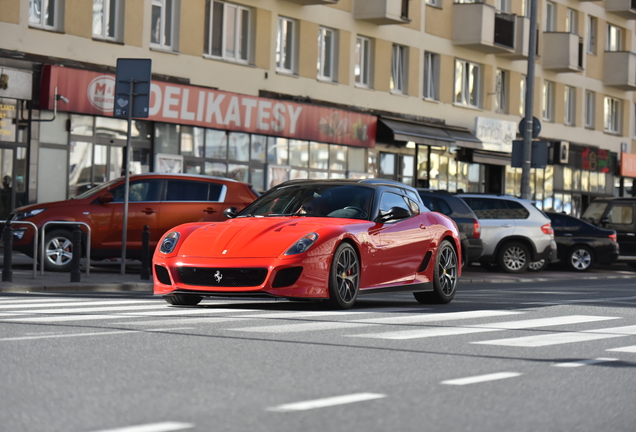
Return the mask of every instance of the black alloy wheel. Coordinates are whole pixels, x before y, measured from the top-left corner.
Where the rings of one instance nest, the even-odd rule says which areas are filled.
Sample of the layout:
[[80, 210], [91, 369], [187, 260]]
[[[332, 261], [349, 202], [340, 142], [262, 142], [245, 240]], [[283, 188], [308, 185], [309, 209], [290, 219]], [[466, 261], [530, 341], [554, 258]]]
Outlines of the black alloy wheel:
[[433, 292], [418, 292], [412, 293], [418, 302], [423, 304], [432, 303], [446, 304], [452, 301], [455, 294], [458, 280], [459, 268], [457, 253], [455, 249], [448, 240], [444, 240], [439, 247], [435, 262], [434, 276], [433, 281]]
[[357, 297], [360, 281], [360, 265], [358, 256], [354, 248], [348, 243], [342, 243], [337, 248], [332, 261], [329, 279], [329, 293], [330, 297], [329, 302], [333, 307], [341, 309], [347, 309], [352, 307]]

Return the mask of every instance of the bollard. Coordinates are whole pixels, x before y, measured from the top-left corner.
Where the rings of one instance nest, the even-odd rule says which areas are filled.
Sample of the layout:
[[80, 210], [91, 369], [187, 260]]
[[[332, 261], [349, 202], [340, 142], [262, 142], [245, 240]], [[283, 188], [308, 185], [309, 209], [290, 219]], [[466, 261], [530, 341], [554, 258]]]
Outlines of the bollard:
[[149, 249], [150, 235], [149, 226], [145, 225], [142, 233], [141, 268], [141, 280], [150, 280], [150, 253]]
[[13, 230], [11, 226], [11, 221], [7, 220], [3, 231], [4, 245], [4, 257], [2, 275], [2, 282], [12, 282], [12, 254], [13, 234]]
[[76, 225], [72, 233], [72, 256], [71, 267], [70, 282], [80, 282], [81, 280], [80, 266], [81, 254], [81, 239], [82, 233], [78, 225]]

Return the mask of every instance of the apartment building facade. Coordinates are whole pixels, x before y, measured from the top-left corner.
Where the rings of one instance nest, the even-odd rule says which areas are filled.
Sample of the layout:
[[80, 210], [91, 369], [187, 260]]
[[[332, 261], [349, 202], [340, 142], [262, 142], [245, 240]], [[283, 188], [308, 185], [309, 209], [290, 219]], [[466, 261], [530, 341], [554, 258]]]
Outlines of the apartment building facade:
[[[28, 0], [0, 0], [0, 165], [4, 182], [0, 218], [21, 204], [65, 199], [120, 175], [125, 164], [126, 121], [112, 116], [117, 58], [145, 58], [153, 60], [149, 118], [133, 119], [131, 172], [178, 171], [223, 176], [248, 182], [261, 191], [290, 178], [381, 178], [395, 179], [417, 187], [520, 195], [521, 168], [511, 168], [511, 152], [524, 114], [531, 0]], [[532, 197], [544, 208], [578, 215], [593, 197], [632, 194], [636, 167], [635, 123], [636, 57], [635, 34], [636, 6], [632, 0], [538, 0], [537, 54], [533, 114], [542, 124], [538, 139], [549, 143], [548, 166], [531, 170]]]

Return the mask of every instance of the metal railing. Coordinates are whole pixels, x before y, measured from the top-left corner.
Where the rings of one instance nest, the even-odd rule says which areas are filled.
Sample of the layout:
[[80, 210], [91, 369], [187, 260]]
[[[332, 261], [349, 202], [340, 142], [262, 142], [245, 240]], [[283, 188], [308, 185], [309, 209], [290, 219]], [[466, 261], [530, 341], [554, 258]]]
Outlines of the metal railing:
[[[87, 232], [86, 251], [87, 262], [86, 271], [86, 275], [88, 278], [90, 271], [90, 261], [91, 239], [91, 230], [90, 226], [86, 223], [82, 222], [68, 221], [49, 221], [44, 224], [41, 229], [41, 233], [42, 241], [40, 251], [40, 274], [43, 275], [44, 273], [44, 264], [46, 241], [46, 227], [51, 224], [56, 225], [80, 225], [86, 227]], [[73, 251], [73, 253], [81, 253], [81, 249], [80, 251]]]
[[[33, 253], [33, 278], [35, 279], [37, 275], [37, 256], [38, 234], [38, 230], [37, 226], [33, 223], [28, 221], [9, 221], [10, 226], [18, 224], [31, 226], [34, 230]], [[1, 222], [5, 225], [6, 225], [6, 222]]]

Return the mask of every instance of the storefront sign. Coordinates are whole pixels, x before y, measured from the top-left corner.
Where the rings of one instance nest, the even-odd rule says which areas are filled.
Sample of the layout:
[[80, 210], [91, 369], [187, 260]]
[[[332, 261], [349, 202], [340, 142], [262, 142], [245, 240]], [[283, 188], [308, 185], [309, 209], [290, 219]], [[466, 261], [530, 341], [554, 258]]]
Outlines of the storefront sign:
[[[364, 147], [375, 147], [377, 117], [336, 109], [225, 92], [201, 87], [152, 81], [149, 120], [277, 136]], [[46, 66], [43, 73], [40, 108], [53, 110], [54, 88], [58, 87], [58, 93], [68, 98], [70, 102], [62, 107], [58, 104], [58, 110], [97, 115], [112, 115], [114, 103], [115, 82], [114, 75], [54, 66]]]
[[0, 98], [0, 141], [15, 141], [15, 137], [16, 125], [15, 121], [17, 114], [16, 105], [14, 100]]
[[620, 168], [620, 177], [627, 177], [636, 178], [636, 154], [626, 153], [621, 153]]
[[513, 122], [482, 117], [476, 117], [475, 132], [476, 137], [482, 141], [484, 150], [511, 153], [513, 142], [516, 136], [517, 124]]

